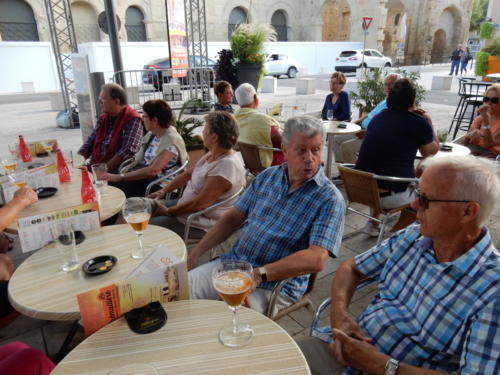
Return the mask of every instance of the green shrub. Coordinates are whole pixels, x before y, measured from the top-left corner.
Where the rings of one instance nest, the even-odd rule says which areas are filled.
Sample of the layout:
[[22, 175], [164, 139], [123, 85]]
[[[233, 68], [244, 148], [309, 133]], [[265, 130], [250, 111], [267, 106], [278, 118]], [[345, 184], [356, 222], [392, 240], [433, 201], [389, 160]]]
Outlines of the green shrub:
[[494, 24], [491, 22], [485, 22], [481, 24], [480, 29], [480, 39], [483, 40], [490, 39], [492, 35], [493, 27], [494, 29]]
[[230, 37], [230, 44], [234, 57], [241, 62], [250, 63], [265, 63], [264, 44], [265, 41], [276, 41], [276, 31], [269, 24], [240, 24]]
[[481, 51], [476, 54], [475, 59], [476, 57], [475, 70], [475, 74], [478, 76], [485, 76], [487, 72], [488, 68], [488, 57], [491, 55], [487, 52]]
[[500, 38], [495, 38], [495, 39], [491, 45], [482, 49], [482, 50], [480, 51], [489, 53], [492, 56], [500, 56]]

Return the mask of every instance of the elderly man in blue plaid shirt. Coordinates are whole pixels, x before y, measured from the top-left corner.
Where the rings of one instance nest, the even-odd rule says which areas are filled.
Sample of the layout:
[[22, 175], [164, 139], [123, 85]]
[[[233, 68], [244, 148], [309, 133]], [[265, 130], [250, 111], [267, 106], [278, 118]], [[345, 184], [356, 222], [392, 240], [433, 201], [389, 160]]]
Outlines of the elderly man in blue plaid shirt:
[[[247, 301], [250, 307], [261, 312], [266, 311], [271, 292], [277, 281], [292, 278], [284, 287], [278, 300], [277, 307], [281, 308], [291, 304], [302, 296], [306, 289], [309, 275], [320, 271], [325, 267], [329, 254], [338, 255], [343, 231], [345, 211], [345, 203], [342, 196], [331, 181], [327, 179], [320, 164], [325, 135], [325, 129], [319, 120], [306, 116], [299, 116], [288, 120], [285, 125], [282, 147], [288, 162], [279, 166], [268, 168], [259, 174], [233, 207], [212, 228], [189, 254], [188, 262], [191, 298], [218, 299], [218, 294], [212, 285], [211, 276], [212, 269], [223, 259], [245, 260], [254, 267], [254, 289], [248, 297]], [[197, 267], [200, 255], [225, 240], [243, 224], [239, 239], [228, 253], [224, 254], [221, 258]]]
[[[313, 336], [299, 343], [314, 374], [330, 374], [341, 364], [348, 367], [343, 374], [447, 374], [451, 373], [470, 374], [500, 374], [500, 254], [493, 244], [489, 232], [484, 225], [488, 219], [500, 192], [500, 184], [493, 165], [472, 156], [447, 156], [426, 159], [417, 197], [411, 206], [416, 210], [419, 223], [397, 233], [381, 245], [345, 262], [339, 267], [332, 284], [331, 322], [333, 329], [333, 343], [329, 345]], [[367, 277], [378, 282], [378, 293], [356, 321], [346, 311], [357, 284]]]

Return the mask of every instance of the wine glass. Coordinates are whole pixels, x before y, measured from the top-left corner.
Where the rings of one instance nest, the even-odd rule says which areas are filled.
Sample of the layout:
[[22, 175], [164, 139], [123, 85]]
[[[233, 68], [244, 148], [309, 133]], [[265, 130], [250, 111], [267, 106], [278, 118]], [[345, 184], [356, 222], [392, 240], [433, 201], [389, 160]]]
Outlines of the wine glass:
[[219, 339], [222, 344], [231, 347], [236, 347], [243, 346], [249, 343], [254, 334], [253, 330], [249, 324], [239, 324], [237, 318], [237, 311], [247, 296], [251, 288], [253, 280], [252, 271], [252, 267], [247, 261], [223, 260], [212, 270], [212, 280], [214, 287], [233, 313], [232, 325], [222, 328], [219, 333]]
[[8, 147], [9, 151], [11, 155], [11, 159], [16, 161], [19, 160], [19, 149], [17, 144], [9, 144]]
[[2, 160], [2, 164], [5, 170], [8, 175], [12, 174], [16, 169], [17, 167], [17, 160], [12, 158], [7, 158], [9, 159], [4, 159]]
[[17, 186], [18, 188], [22, 188], [28, 186], [28, 184], [24, 175], [25, 174], [17, 174], [11, 173], [13, 174], [9, 174], [8, 176], [11, 182]]
[[126, 221], [136, 233], [138, 237], [139, 247], [131, 252], [131, 257], [135, 259], [143, 259], [146, 255], [146, 251], [151, 249], [148, 247], [144, 247], [142, 240], [143, 232], [147, 227], [151, 214], [151, 208], [146, 202], [146, 201], [140, 198], [128, 198], [125, 203], [122, 210], [122, 215]]
[[334, 111], [332, 109], [328, 109], [327, 112], [327, 119], [330, 121], [332, 121], [334, 117], [333, 115]]

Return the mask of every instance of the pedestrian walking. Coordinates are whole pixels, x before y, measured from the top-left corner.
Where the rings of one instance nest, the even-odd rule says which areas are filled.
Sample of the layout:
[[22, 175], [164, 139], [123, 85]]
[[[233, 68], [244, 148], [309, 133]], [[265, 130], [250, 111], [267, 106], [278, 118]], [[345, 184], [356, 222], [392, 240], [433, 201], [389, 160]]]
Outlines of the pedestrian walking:
[[467, 74], [467, 68], [468, 62], [472, 59], [472, 55], [469, 48], [468, 47], [464, 47], [462, 50], [462, 53], [460, 57], [460, 75]]
[[454, 73], [455, 75], [459, 75], [458, 74], [460, 63], [460, 59], [463, 52], [462, 50], [462, 46], [460, 43], [455, 50], [452, 53], [450, 57], [451, 59], [451, 69], [449, 74], [450, 76]]

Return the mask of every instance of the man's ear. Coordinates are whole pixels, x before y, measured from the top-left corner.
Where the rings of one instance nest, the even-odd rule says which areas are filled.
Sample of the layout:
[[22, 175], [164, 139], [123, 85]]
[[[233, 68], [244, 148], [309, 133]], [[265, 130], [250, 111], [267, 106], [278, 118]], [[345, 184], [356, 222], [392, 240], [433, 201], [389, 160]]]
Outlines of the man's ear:
[[479, 203], [475, 202], [467, 202], [465, 206], [464, 211], [463, 221], [466, 222], [472, 222], [476, 221], [478, 215], [481, 207]]

